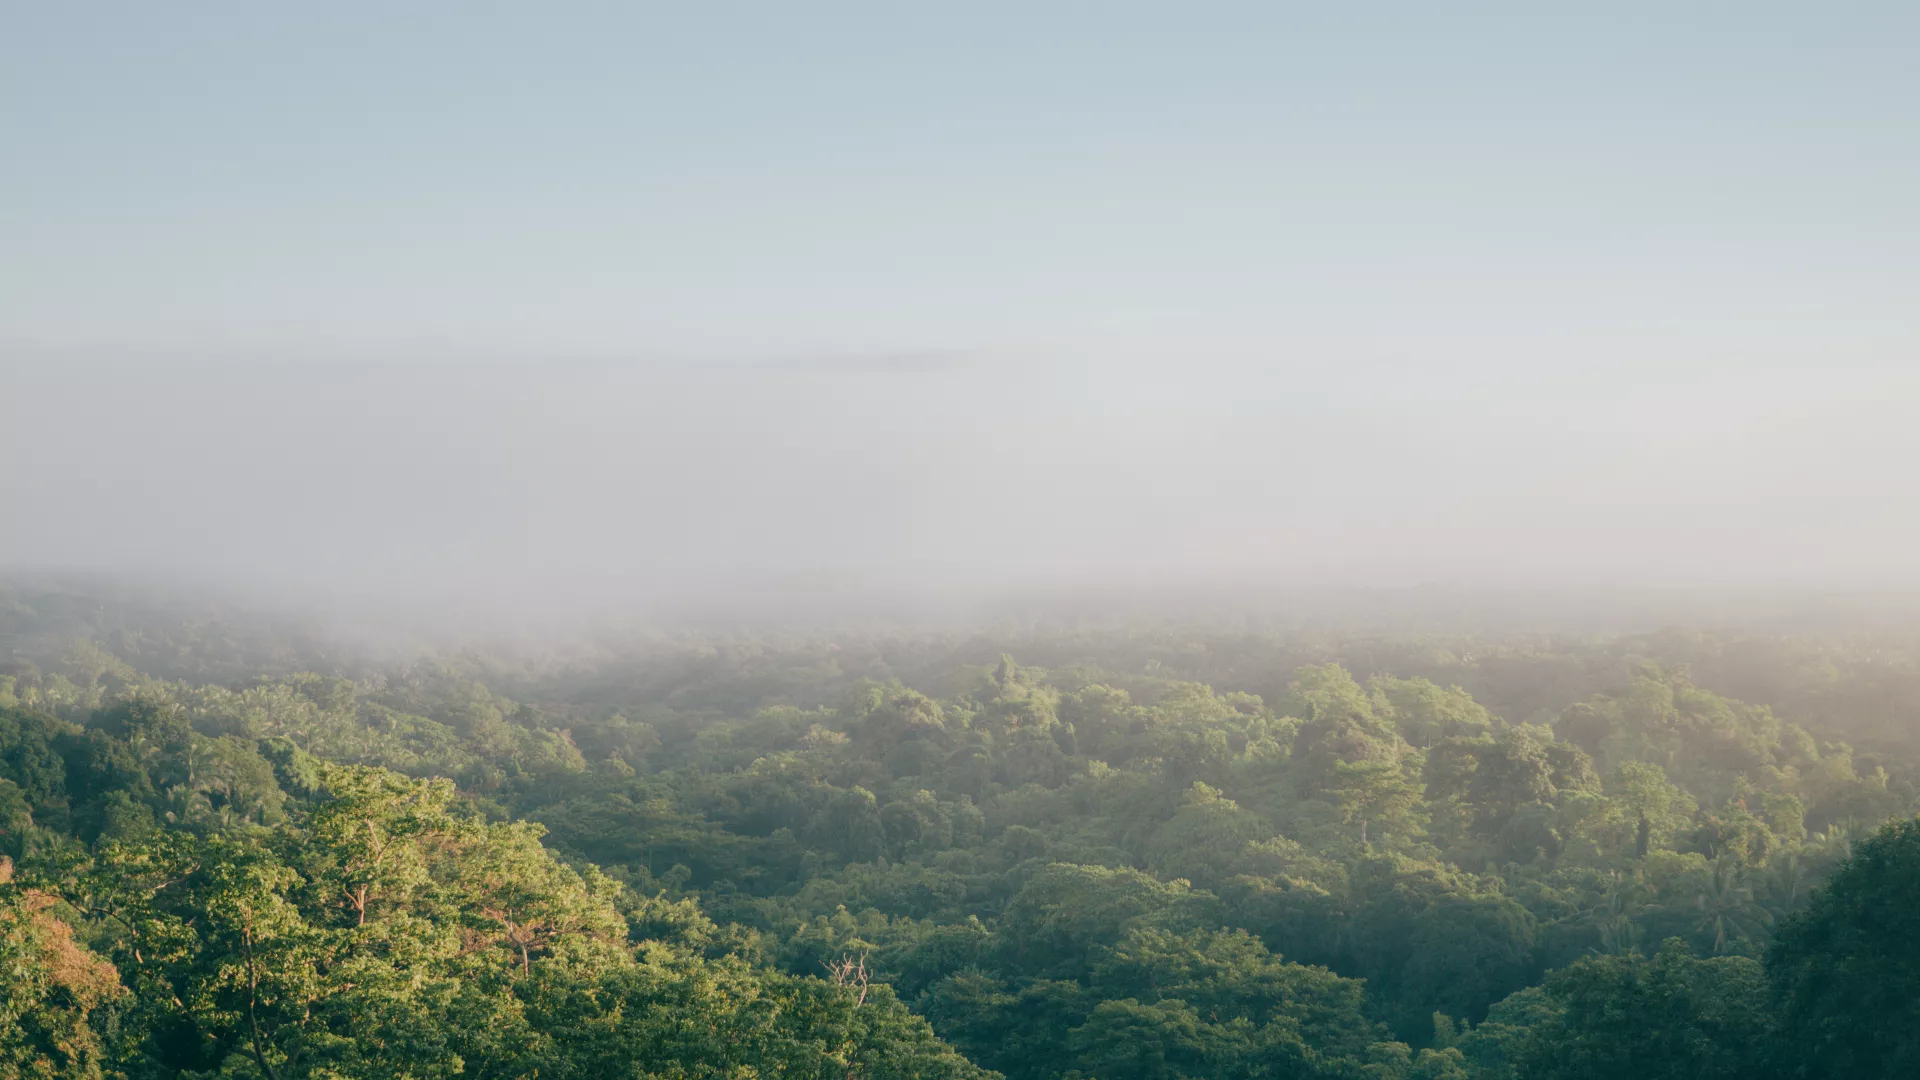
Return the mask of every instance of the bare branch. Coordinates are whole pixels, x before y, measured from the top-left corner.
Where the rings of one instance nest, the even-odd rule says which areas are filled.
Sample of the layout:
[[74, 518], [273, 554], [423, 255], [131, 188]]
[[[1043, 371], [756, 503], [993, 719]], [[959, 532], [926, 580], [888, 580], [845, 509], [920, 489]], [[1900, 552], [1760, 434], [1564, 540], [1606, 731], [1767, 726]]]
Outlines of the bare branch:
[[822, 961], [823, 965], [836, 985], [852, 990], [856, 993], [855, 1006], [863, 1005], [869, 989], [870, 976], [866, 964], [868, 954], [863, 952], [857, 960], [850, 954], [845, 954], [837, 961]]

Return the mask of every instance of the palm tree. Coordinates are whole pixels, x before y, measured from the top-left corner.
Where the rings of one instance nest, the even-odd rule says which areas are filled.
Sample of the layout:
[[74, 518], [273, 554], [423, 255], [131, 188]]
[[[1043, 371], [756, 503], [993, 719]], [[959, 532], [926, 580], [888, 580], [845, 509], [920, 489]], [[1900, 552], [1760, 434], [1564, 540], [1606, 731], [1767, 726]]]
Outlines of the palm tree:
[[1695, 927], [1697, 933], [1713, 933], [1713, 953], [1724, 953], [1732, 938], [1758, 938], [1773, 921], [1773, 915], [1755, 902], [1752, 891], [1741, 882], [1740, 868], [1735, 860], [1723, 856], [1712, 864], [1710, 874], [1695, 897], [1695, 905], [1701, 916]]
[[1603, 955], [1631, 955], [1639, 952], [1645, 934], [1635, 918], [1645, 909], [1649, 893], [1644, 882], [1637, 873], [1632, 878], [1625, 878], [1616, 870], [1614, 887], [1608, 891], [1603, 902], [1595, 911], [1592, 918], [1600, 943], [1590, 951]]
[[1793, 909], [1801, 900], [1811, 876], [1799, 852], [1795, 851], [1775, 859], [1770, 866], [1768, 876], [1768, 890], [1771, 909], [1776, 916], [1785, 914]]
[[1628, 916], [1616, 915], [1599, 919], [1596, 926], [1600, 944], [1589, 951], [1599, 955], [1624, 956], [1638, 954], [1644, 937], [1643, 929]]

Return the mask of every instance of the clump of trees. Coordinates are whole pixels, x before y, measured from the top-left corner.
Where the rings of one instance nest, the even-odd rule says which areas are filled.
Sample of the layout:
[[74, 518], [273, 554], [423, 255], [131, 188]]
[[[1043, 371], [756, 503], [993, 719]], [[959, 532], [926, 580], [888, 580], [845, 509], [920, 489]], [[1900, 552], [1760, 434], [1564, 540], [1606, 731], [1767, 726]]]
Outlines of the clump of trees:
[[322, 766], [320, 796], [296, 824], [154, 830], [44, 855], [0, 885], [0, 1075], [30, 1077], [168, 1076], [331, 1077], [457, 1076], [600, 1077], [611, 1075], [965, 1077], [982, 1075], [886, 991], [770, 972], [731, 952], [708, 955], [714, 928], [691, 910], [634, 898], [595, 870], [569, 867], [540, 845], [538, 825], [485, 821], [457, 797], [453, 785], [364, 766]]

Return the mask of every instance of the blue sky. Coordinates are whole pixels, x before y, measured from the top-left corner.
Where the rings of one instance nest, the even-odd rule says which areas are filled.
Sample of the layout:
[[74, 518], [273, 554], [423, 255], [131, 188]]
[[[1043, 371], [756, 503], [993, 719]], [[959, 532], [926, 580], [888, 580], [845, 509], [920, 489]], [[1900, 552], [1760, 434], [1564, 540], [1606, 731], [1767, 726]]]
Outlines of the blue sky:
[[[1784, 527], [1796, 538], [1741, 563], [1758, 576], [1805, 558], [1897, 573], [1920, 532], [1907, 476], [1920, 290], [1920, 5], [1904, 4], [368, 4], [0, 4], [0, 333], [21, 398], [84, 402], [92, 363], [394, 366], [608, 364], [714, 364], [930, 354], [985, 365], [966, 391], [884, 392], [888, 408], [919, 411], [912, 460], [1115, 468], [1115, 492], [1153, 490], [1234, 520], [1235, 545], [1170, 532], [1155, 558], [1255, 562], [1292, 536], [1303, 564], [1353, 569], [1340, 552], [1400, 550], [1340, 492], [1367, 491], [1422, 507], [1439, 555], [1394, 563], [1396, 579], [1468, 567], [1492, 534], [1562, 545], [1592, 530], [1523, 508], [1576, 477], [1630, 519], [1718, 499], [1724, 510], [1669, 572], [1722, 565], [1726, 539]], [[888, 495], [918, 525], [890, 539], [894, 551], [934, 551], [939, 507], [972, 490], [935, 468]], [[832, 391], [790, 438], [889, 427], [863, 397]], [[41, 455], [7, 489], [44, 505], [101, 465]], [[1607, 563], [1602, 548], [1572, 547], [1593, 577], [1635, 576], [1660, 559], [1645, 551]], [[48, 529], [10, 555], [122, 557]], [[504, 423], [568, 425], [563, 407], [517, 415], [514, 392], [474, 407]], [[1312, 497], [1244, 482], [1296, 469], [1313, 459]], [[281, 448], [291, 474], [319, 476], [337, 455]], [[1033, 574], [1080, 560], [1084, 538], [1030, 558]], [[1085, 507], [1035, 499], [1032, 514], [1081, 523]], [[1870, 545], [1829, 523], [1875, 513]], [[19, 462], [32, 424], [52, 424], [40, 408], [14, 418]]]
[[848, 4], [266, 5], [10, 5], [0, 56], [0, 124], [11, 163], [0, 180], [0, 236], [7, 237], [0, 332], [31, 339], [190, 344], [306, 339], [715, 354], [1211, 342], [1255, 349], [1419, 331], [1447, 361], [1447, 337], [1505, 339], [1578, 318], [1585, 338], [1659, 326], [1709, 348], [1846, 327], [1848, 335], [1907, 334], [1920, 228], [1920, 10], [1909, 4], [1651, 4], [1566, 5]]

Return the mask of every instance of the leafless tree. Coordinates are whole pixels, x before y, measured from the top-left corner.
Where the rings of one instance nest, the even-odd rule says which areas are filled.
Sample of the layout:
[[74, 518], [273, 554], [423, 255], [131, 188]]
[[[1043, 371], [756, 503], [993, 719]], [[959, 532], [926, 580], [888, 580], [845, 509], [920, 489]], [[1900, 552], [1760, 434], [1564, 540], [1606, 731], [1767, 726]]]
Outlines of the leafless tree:
[[838, 961], [823, 961], [823, 965], [836, 985], [852, 989], [856, 994], [856, 1006], [864, 1004], [868, 991], [870, 977], [866, 965], [867, 954], [863, 953], [857, 960], [849, 954], [844, 954]]

